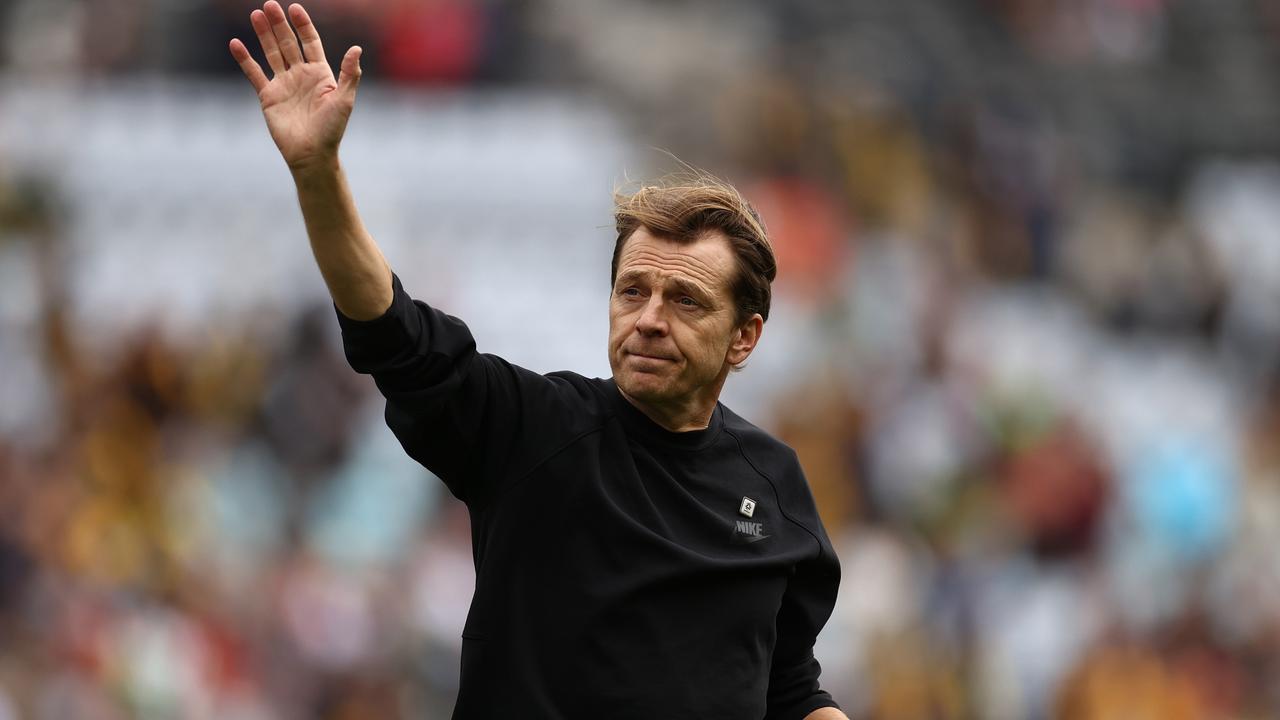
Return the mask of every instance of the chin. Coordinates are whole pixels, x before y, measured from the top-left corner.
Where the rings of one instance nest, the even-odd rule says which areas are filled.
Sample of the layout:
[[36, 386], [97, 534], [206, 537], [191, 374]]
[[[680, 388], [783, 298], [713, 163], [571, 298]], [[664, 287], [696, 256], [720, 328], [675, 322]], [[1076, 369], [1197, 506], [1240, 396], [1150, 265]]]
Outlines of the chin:
[[670, 384], [666, 379], [647, 374], [624, 371], [618, 374], [615, 379], [618, 386], [621, 390], [633, 399], [644, 401], [656, 401], [665, 399], [671, 394]]

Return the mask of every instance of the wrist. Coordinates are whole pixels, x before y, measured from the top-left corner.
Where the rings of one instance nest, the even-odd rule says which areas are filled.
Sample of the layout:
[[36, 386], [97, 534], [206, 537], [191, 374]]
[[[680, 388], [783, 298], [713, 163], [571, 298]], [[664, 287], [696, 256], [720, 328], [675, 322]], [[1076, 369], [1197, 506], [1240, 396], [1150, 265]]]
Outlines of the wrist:
[[303, 182], [314, 178], [329, 177], [341, 172], [341, 164], [336, 152], [331, 154], [317, 155], [294, 161], [288, 161], [287, 165], [296, 182]]

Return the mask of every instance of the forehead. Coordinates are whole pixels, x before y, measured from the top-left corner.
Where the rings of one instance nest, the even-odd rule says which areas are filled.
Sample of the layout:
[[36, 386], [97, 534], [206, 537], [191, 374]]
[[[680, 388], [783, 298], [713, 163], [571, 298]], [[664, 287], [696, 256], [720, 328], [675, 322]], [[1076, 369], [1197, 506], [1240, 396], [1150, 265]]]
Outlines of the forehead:
[[683, 243], [653, 235], [642, 225], [627, 239], [620, 253], [617, 272], [618, 277], [637, 274], [666, 279], [691, 280], [711, 290], [727, 289], [735, 269], [733, 253], [727, 237], [720, 231], [707, 232], [692, 242]]

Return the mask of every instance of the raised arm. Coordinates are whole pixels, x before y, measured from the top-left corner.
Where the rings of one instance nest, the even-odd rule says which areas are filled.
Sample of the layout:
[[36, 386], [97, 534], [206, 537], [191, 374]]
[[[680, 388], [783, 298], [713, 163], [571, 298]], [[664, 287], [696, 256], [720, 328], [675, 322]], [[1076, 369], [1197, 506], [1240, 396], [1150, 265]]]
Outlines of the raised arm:
[[270, 134], [293, 175], [313, 254], [335, 304], [344, 315], [361, 321], [380, 317], [392, 303], [391, 269], [360, 218], [338, 158], [338, 148], [353, 108], [360, 75], [360, 47], [354, 46], [343, 55], [337, 80], [326, 60], [320, 36], [304, 8], [296, 3], [289, 6], [288, 15], [278, 2], [271, 0], [249, 17], [273, 76], [269, 79], [239, 38], [230, 40], [230, 51], [257, 93]]

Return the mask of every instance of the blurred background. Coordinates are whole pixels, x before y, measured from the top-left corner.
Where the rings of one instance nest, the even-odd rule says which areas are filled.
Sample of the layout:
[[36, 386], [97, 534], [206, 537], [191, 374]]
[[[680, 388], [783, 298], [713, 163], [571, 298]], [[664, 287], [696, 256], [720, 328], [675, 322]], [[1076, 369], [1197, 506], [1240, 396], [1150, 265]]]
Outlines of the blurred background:
[[[692, 162], [738, 183], [763, 213], [781, 258], [774, 313], [749, 368], [729, 381], [725, 402], [797, 447], [844, 569], [840, 601], [816, 648], [826, 686], [855, 720], [1280, 718], [1280, 77], [1280, 4], [1260, 0], [411, 0], [308, 2], [332, 58], [353, 42], [364, 46], [365, 80], [342, 152], [361, 210], [410, 292], [468, 320], [482, 348], [532, 368], [604, 376], [612, 190]], [[225, 49], [230, 36], [253, 40], [242, 0], [0, 0], [0, 720], [152, 718], [448, 718], [456, 686], [460, 637], [473, 580], [466, 511], [389, 436], [372, 382], [346, 368], [328, 299], [311, 260], [289, 177], [266, 132], [253, 93]]]

